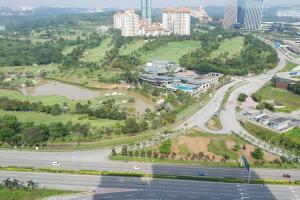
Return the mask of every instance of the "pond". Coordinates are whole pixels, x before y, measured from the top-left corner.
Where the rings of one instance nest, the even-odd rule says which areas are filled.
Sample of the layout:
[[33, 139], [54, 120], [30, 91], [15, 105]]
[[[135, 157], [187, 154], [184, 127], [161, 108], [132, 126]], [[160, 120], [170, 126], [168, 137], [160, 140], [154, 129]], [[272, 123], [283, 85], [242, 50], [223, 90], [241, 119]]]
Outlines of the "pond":
[[100, 96], [100, 91], [90, 89], [74, 85], [59, 82], [55, 81], [45, 81], [45, 82], [38, 86], [34, 87], [30, 87], [21, 89], [23, 95], [38, 96], [63, 96], [70, 99], [75, 100], [86, 100], [95, 98], [99, 96]]
[[134, 108], [137, 113], [143, 114], [146, 108], [154, 109], [155, 103], [149, 99], [142, 95], [135, 92], [124, 90], [107, 90], [91, 89], [75, 85], [49, 80], [43, 80], [41, 84], [35, 87], [30, 87], [21, 89], [22, 95], [35, 96], [63, 96], [72, 100], [78, 101], [85, 100], [90, 100], [99, 97], [107, 96], [113, 98], [118, 95], [134, 98], [135, 102], [133, 103], [127, 103], [130, 107]]

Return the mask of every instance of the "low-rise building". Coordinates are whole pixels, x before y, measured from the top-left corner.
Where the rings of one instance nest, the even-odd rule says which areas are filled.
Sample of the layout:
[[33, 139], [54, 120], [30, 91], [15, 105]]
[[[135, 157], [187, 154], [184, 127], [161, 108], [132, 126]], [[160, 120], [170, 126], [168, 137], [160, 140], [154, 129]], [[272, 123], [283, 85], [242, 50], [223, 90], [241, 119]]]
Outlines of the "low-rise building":
[[299, 84], [300, 82], [300, 66], [297, 67], [293, 69], [293, 70], [289, 72], [285, 72], [276, 74], [274, 78], [276, 86], [276, 87], [284, 89], [287, 89], [294, 84]]
[[290, 121], [288, 119], [282, 118], [278, 118], [270, 120], [270, 127], [279, 131], [286, 129], [290, 126]]
[[143, 73], [141, 73], [139, 77], [140, 81], [145, 82], [157, 86], [162, 87], [174, 92], [177, 91], [182, 91], [189, 94], [194, 95], [204, 91], [212, 85], [217, 83], [219, 79], [223, 76], [223, 74], [217, 73], [211, 73], [204, 75], [199, 75], [192, 78], [181, 75], [177, 75], [184, 70], [181, 66], [173, 62], [161, 61], [153, 61], [148, 63], [144, 66]]

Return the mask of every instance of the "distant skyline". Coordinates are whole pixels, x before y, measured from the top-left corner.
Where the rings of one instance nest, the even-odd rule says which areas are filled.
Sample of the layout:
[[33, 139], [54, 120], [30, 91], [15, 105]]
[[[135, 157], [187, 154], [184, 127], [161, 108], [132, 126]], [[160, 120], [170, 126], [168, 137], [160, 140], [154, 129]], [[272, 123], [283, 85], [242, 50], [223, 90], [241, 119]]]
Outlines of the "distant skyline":
[[[140, 0], [109, 0], [111, 1], [103, 0], [0, 0], [0, 6], [4, 6], [14, 8], [19, 8], [23, 6], [32, 7], [74, 7], [97, 8], [112, 8], [112, 7], [124, 9], [127, 8], [140, 8]], [[207, 6], [209, 5], [224, 6], [226, 0], [167, 0], [153, 0], [153, 8], [159, 8], [171, 6]], [[295, 0], [265, 0], [265, 6], [282, 6], [293, 5], [297, 4]]]

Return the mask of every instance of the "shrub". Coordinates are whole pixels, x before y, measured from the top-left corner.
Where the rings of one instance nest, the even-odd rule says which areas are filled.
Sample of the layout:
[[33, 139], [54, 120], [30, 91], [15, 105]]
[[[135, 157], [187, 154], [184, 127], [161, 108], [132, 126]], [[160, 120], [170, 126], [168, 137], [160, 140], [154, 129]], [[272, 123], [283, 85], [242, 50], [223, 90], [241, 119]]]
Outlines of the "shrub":
[[241, 93], [238, 97], [238, 101], [243, 102], [245, 102], [248, 96], [247, 94]]

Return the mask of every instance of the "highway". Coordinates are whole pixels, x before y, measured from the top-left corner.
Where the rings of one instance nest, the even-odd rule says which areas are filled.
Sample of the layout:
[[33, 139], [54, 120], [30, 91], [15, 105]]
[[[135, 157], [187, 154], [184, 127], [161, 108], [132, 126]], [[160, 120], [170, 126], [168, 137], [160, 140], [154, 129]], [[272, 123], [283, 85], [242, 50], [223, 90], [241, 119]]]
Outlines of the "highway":
[[[275, 199], [280, 200], [300, 200], [300, 187], [292, 186], [277, 186], [273, 185], [262, 187], [260, 185], [236, 184], [208, 182], [203, 182], [180, 180], [145, 179], [121, 177], [90, 176], [86, 175], [49, 174], [43, 173], [5, 172], [0, 172], [0, 180], [3, 180], [7, 178], [15, 178], [24, 181], [32, 180], [39, 183], [41, 187], [45, 187], [53, 189], [59, 189], [83, 191], [89, 191], [84, 194], [75, 195], [67, 199], [78, 200], [123, 199], [161, 199], [166, 200], [170, 199], [179, 200], [195, 199], [212, 200], [230, 200], [237, 199], [241, 200], [246, 199], [267, 200], [271, 200]], [[146, 182], [146, 185], [138, 185], [140, 181]], [[54, 200], [59, 200], [61, 199], [55, 196]]]
[[[0, 150], [0, 166], [19, 166], [28, 167], [51, 168], [56, 168], [52, 164], [53, 161], [57, 161], [62, 164], [58, 168], [71, 169], [85, 169], [107, 171], [141, 172], [151, 174], [164, 174], [190, 176], [197, 176], [200, 172], [205, 174], [205, 176], [214, 177], [230, 177], [247, 179], [248, 175], [245, 169], [241, 168], [209, 167], [182, 165], [178, 165], [156, 164], [152, 163], [116, 162], [103, 160], [103, 150], [75, 152], [41, 152], [19, 151]], [[285, 173], [292, 175], [292, 180], [300, 180], [300, 174], [298, 170], [253, 169], [252, 176], [253, 178], [274, 179], [285, 179], [281, 176]], [[139, 166], [139, 169], [135, 170], [133, 166]]]

